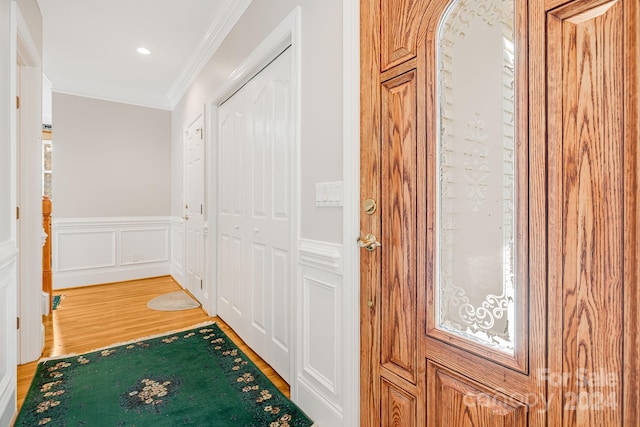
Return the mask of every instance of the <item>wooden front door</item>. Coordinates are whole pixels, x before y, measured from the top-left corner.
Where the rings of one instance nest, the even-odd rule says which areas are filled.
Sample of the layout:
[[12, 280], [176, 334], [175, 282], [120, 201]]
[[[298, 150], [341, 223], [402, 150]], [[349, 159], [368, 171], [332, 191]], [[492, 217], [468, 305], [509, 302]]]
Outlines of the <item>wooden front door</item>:
[[361, 3], [361, 257], [361, 425], [366, 426], [638, 426], [638, 235], [638, 3], [634, 0], [431, 0], [384, 0]]

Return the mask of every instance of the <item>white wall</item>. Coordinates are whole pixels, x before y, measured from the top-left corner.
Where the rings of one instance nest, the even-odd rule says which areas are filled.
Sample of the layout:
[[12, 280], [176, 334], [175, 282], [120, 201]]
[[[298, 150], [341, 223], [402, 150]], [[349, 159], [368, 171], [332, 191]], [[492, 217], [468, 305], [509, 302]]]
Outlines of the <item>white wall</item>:
[[252, 3], [205, 67], [189, 90], [173, 111], [173, 131], [172, 216], [182, 216], [181, 196], [183, 191], [182, 176], [182, 153], [183, 129], [186, 123], [196, 117], [216, 90], [272, 30], [300, 4], [302, 20], [301, 127], [301, 216], [300, 221], [301, 237], [319, 241], [342, 242], [342, 208], [316, 208], [315, 203], [315, 184], [319, 182], [339, 181], [342, 177], [342, 0], [282, 0], [277, 2], [257, 1]]
[[169, 190], [171, 183], [171, 113], [167, 111], [69, 95], [53, 92], [53, 175], [52, 194], [54, 218], [132, 217], [139, 216], [167, 216], [170, 212], [171, 196]]

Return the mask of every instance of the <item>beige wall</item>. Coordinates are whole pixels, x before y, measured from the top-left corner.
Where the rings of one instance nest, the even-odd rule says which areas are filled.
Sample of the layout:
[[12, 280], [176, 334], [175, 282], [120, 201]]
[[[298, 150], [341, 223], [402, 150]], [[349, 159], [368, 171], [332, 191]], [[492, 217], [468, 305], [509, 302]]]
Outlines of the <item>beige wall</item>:
[[212, 101], [211, 97], [225, 80], [247, 57], [297, 6], [301, 7], [302, 56], [301, 61], [301, 176], [300, 229], [302, 238], [332, 242], [342, 242], [342, 208], [316, 208], [315, 203], [315, 184], [319, 182], [337, 181], [342, 179], [342, 0], [282, 0], [277, 2], [254, 0], [173, 112], [173, 137], [172, 215], [181, 217], [182, 173], [182, 129], [201, 112], [204, 104]]
[[58, 218], [149, 216], [170, 216], [171, 156], [171, 112], [63, 94], [53, 93], [53, 180], [52, 193], [54, 216]]

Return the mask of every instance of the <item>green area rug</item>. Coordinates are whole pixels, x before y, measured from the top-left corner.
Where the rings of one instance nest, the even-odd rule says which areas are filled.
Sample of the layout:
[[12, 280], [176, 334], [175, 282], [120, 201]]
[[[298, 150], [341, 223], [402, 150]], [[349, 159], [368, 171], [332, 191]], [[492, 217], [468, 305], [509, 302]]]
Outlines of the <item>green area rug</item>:
[[310, 426], [314, 423], [296, 406], [282, 394], [214, 323], [190, 330], [134, 342], [80, 355], [41, 362], [38, 366], [32, 383], [15, 425], [21, 427], [46, 426], [182, 426], [264, 426], [269, 427]]

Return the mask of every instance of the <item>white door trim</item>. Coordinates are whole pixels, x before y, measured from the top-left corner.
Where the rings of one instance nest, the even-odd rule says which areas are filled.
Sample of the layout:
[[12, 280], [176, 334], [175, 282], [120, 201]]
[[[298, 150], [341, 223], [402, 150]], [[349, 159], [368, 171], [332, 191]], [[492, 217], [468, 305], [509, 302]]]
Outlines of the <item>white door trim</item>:
[[360, 232], [360, 32], [360, 2], [356, 0], [343, 0], [343, 189], [344, 193], [343, 212], [343, 246], [344, 322], [344, 351], [345, 355], [344, 378], [344, 426], [360, 426], [360, 272], [360, 250], [356, 245], [356, 239]]
[[16, 58], [22, 61], [21, 88], [20, 124], [19, 141], [16, 133], [15, 146], [20, 153], [18, 157], [20, 176], [16, 177], [15, 186], [20, 192], [20, 213], [21, 229], [19, 246], [18, 264], [20, 280], [18, 284], [20, 327], [20, 353], [19, 364], [34, 361], [40, 357], [44, 344], [44, 328], [41, 317], [43, 313], [42, 300], [42, 226], [41, 189], [42, 177], [41, 173], [42, 79], [42, 60], [22, 12], [16, 3]]
[[[297, 243], [299, 235], [300, 165], [300, 83], [301, 62], [300, 7], [296, 7], [256, 49], [235, 69], [210, 97], [208, 119], [206, 127], [209, 131], [210, 150], [208, 170], [216, 170], [218, 157], [217, 124], [218, 107], [289, 46], [292, 53], [291, 63], [292, 63], [291, 81], [293, 92], [293, 118], [292, 169], [291, 173], [292, 185], [291, 210], [291, 240], [290, 245], [292, 258], [290, 276], [292, 280], [297, 277]], [[216, 246], [218, 229], [217, 222], [218, 200], [217, 196], [218, 180], [217, 173], [211, 173], [208, 177], [209, 186], [207, 195], [210, 205], [207, 220], [210, 225], [210, 236], [217, 236], [208, 240], [211, 242], [207, 261], [213, 265], [209, 290], [213, 307], [211, 313], [217, 313], [217, 265], [218, 254]], [[296, 337], [297, 331], [292, 327], [290, 340], [292, 350], [290, 364], [290, 372], [292, 395], [295, 391], [296, 383], [295, 379], [296, 367], [295, 349], [297, 349]], [[295, 302], [298, 298], [295, 284], [291, 290], [290, 318], [295, 319]]]

